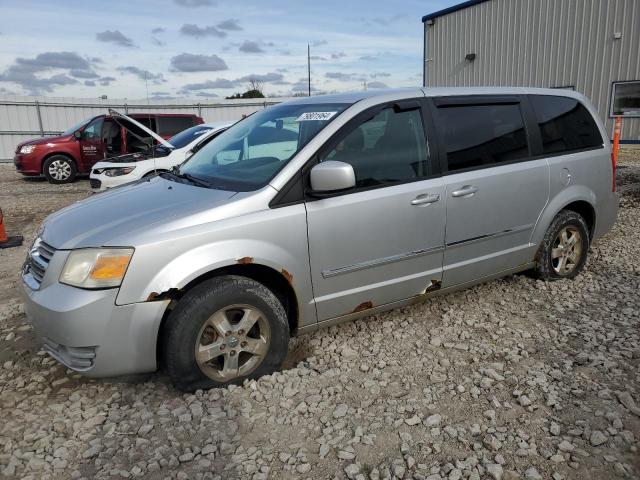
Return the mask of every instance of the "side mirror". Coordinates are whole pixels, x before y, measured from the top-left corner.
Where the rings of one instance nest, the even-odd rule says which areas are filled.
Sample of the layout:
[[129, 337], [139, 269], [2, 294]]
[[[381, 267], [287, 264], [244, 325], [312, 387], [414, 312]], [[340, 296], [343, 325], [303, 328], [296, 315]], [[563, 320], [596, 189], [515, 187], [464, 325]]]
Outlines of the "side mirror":
[[356, 185], [355, 173], [351, 164], [338, 161], [326, 161], [318, 164], [312, 168], [310, 175], [311, 191], [308, 193], [313, 196], [323, 196], [335, 192], [352, 188]]
[[74, 132], [74, 136], [76, 140], [80, 140], [82, 137], [82, 132], [79, 130], [78, 130]]

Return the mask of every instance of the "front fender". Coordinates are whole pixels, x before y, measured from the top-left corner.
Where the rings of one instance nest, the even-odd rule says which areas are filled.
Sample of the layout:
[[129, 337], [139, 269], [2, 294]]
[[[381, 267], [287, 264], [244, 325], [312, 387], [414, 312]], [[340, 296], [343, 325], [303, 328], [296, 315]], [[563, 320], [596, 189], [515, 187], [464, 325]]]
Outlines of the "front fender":
[[530, 243], [538, 246], [542, 241], [546, 231], [556, 215], [568, 205], [578, 201], [583, 201], [589, 203], [595, 211], [596, 199], [596, 194], [590, 189], [583, 185], [570, 185], [556, 194], [548, 203], [543, 210], [531, 236]]
[[296, 269], [295, 265], [301, 262], [284, 249], [274, 244], [258, 240], [228, 240], [202, 246], [184, 253], [177, 257], [158, 272], [151, 280], [143, 292], [143, 297], [166, 291], [173, 288], [181, 289], [197, 278], [212, 271], [237, 264], [255, 264], [269, 267], [279, 272], [283, 271], [288, 274]]
[[316, 318], [311, 283], [307, 242], [306, 211], [303, 205], [294, 205], [286, 207], [266, 210], [209, 224], [198, 225], [167, 234], [163, 240], [137, 247], [117, 298], [118, 305], [149, 301], [173, 289], [182, 289], [194, 280], [213, 271], [226, 267], [251, 263], [268, 267], [283, 275], [293, 288], [297, 299], [301, 324], [315, 322]]

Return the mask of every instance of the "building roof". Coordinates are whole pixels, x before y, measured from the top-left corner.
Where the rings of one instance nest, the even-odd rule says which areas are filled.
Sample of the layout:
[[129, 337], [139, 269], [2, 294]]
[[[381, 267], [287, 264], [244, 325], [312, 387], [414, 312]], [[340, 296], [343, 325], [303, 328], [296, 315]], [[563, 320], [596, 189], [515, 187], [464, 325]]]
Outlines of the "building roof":
[[436, 18], [479, 4], [489, 0], [469, 0], [459, 4], [428, 14], [422, 17], [422, 21], [423, 23], [429, 20], [432, 20]]

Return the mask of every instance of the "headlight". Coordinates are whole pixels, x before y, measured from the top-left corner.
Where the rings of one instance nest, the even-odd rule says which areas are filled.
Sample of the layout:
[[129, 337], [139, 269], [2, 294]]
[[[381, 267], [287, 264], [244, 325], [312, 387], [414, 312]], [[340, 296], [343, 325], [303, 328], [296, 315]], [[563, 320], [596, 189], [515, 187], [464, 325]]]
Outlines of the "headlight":
[[113, 177], [125, 175], [131, 173], [135, 169], [135, 165], [130, 167], [108, 168], [98, 170], [95, 172], [99, 174], [104, 172], [106, 176]]
[[20, 148], [20, 153], [23, 154], [29, 154], [37, 147], [34, 145], [25, 145]]
[[71, 251], [59, 279], [61, 283], [81, 288], [91, 289], [116, 287], [120, 286], [125, 274], [134, 251], [132, 248], [97, 249], [90, 248]]

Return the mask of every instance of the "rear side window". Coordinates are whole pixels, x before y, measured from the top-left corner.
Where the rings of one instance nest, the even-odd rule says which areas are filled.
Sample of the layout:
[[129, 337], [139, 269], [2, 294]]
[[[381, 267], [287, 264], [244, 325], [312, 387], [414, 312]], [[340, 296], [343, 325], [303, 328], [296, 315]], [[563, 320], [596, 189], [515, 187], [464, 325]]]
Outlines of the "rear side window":
[[185, 116], [187, 117], [162, 116], [157, 117], [158, 127], [157, 133], [161, 136], [172, 136], [195, 125], [193, 117]]
[[523, 118], [518, 104], [488, 104], [484, 105], [445, 105], [438, 108], [438, 121], [447, 154], [448, 171], [452, 171], [491, 166], [497, 164], [515, 161], [529, 157], [529, 151]]
[[431, 175], [428, 150], [424, 132], [420, 109], [416, 109], [398, 112], [391, 108], [385, 108], [373, 117], [348, 130], [331, 151], [324, 155], [321, 161], [334, 160], [351, 164], [354, 169], [357, 187], [368, 187], [398, 182], [415, 180]]
[[151, 130], [155, 132], [157, 132], [156, 125], [156, 121], [154, 115], [136, 116], [130, 116], [139, 123], [143, 125]]
[[601, 147], [603, 143], [602, 137], [594, 120], [588, 110], [577, 100], [565, 97], [533, 95], [529, 97], [535, 112], [536, 120], [539, 126], [541, 134], [544, 154], [562, 153], [591, 148]]

